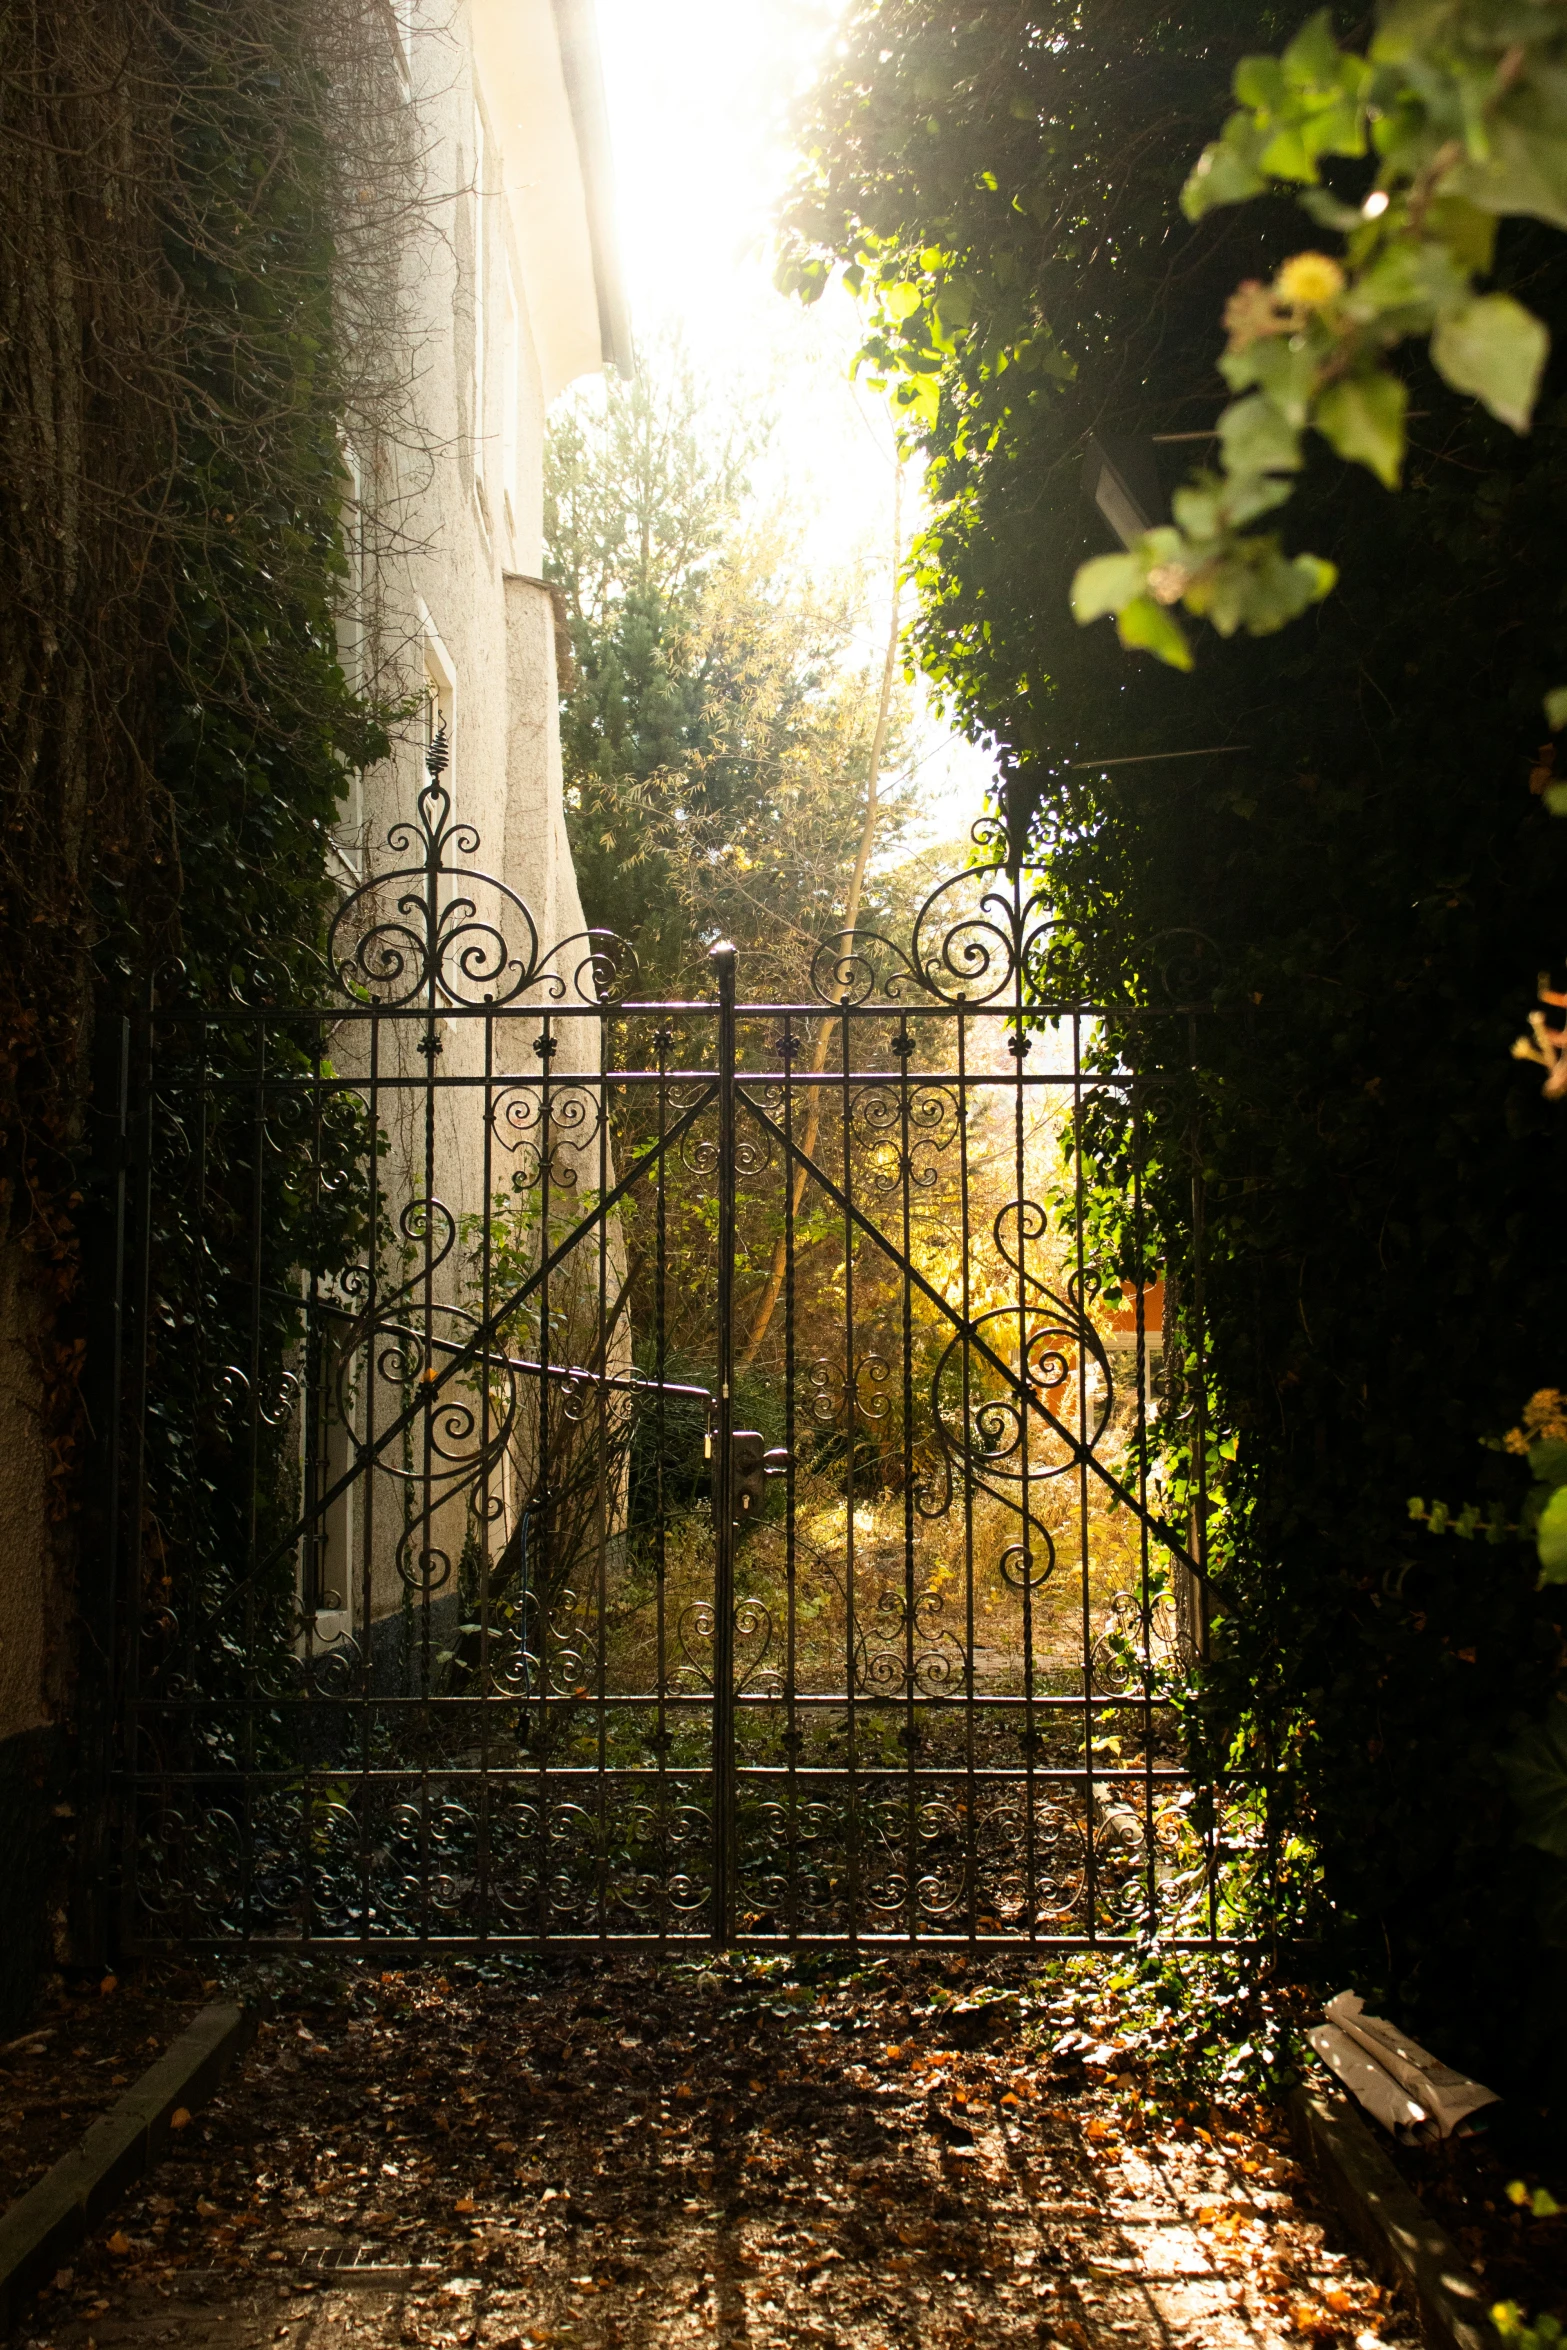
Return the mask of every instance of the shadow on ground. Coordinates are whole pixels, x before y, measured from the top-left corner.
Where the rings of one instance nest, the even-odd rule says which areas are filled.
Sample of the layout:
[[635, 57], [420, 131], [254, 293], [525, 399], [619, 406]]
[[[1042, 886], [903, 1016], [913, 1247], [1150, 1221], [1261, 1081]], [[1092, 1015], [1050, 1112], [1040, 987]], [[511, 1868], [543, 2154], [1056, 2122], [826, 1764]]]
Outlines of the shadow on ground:
[[491, 2350], [711, 2341], [773, 2350], [804, 2343], [859, 2349], [1024, 2342], [1083, 2350], [1190, 2342], [1209, 2350], [1275, 2342], [1413, 2346], [1419, 2334], [1352, 2259], [1331, 2250], [1264, 2115], [1172, 2108], [1116, 2044], [1102, 1994], [1055, 1980], [974, 1987], [960, 1967], [904, 1960], [814, 1982], [785, 1969], [586, 1965], [571, 1971], [347, 1972], [325, 1988], [286, 1987], [242, 2071], [100, 2239], [39, 2303], [23, 2337], [65, 2350], [128, 2350], [137, 2345], [475, 2344]]

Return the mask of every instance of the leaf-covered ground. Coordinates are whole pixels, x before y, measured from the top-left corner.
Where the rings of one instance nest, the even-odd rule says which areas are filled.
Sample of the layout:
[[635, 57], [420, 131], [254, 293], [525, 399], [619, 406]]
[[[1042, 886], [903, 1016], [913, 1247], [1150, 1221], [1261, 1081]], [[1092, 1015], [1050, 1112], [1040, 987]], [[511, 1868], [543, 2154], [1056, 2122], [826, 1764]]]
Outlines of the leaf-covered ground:
[[25, 2031], [0, 2046], [0, 2210], [16, 2200], [63, 2155], [184, 2028], [203, 1997], [202, 1978], [194, 1968], [169, 1966], [123, 1982], [111, 1977], [70, 1985], [57, 1978], [49, 1983]]
[[180, 2133], [173, 2154], [35, 2307], [23, 2338], [61, 2350], [153, 2344], [474, 2344], [517, 2350], [649, 2343], [915, 2345], [1024, 2342], [1087, 2350], [1188, 2341], [1207, 2350], [1308, 2341], [1413, 2350], [1416, 2329], [1355, 2261], [1330, 2248], [1271, 2111], [1227, 2083], [1266, 2065], [1289, 2009], [1211, 1981], [1203, 2006], [1180, 2012], [1180, 1994], [1077, 1964], [979, 1984], [962, 1964], [904, 1959], [850, 1973], [776, 1964], [348, 1974], [332, 1985], [276, 1984], [273, 2016], [224, 2096]]

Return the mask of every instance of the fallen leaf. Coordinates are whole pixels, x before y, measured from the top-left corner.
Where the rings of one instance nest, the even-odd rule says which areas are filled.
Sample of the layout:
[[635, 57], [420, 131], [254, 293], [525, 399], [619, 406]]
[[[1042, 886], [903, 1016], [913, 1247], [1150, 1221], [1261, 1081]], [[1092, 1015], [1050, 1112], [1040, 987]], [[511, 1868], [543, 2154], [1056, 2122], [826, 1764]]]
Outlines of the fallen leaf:
[[114, 2256], [121, 2257], [129, 2254], [132, 2248], [130, 2240], [122, 2231], [117, 2230], [107, 2239], [106, 2248]]
[[172, 2131], [180, 2131], [189, 2126], [192, 2117], [188, 2108], [181, 2106], [174, 2110], [169, 2119], [169, 2126]]
[[463, 2196], [456, 2200], [453, 2206], [454, 2213], [461, 2215], [471, 2214], [476, 2208], [476, 2204], [472, 2196]]

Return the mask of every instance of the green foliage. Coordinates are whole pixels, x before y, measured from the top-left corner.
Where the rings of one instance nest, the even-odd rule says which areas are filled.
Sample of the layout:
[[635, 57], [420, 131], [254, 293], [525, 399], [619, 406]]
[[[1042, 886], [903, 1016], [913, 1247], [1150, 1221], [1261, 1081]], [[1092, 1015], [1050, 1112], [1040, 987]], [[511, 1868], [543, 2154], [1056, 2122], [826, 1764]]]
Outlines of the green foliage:
[[[800, 577], [789, 533], [750, 491], [747, 472], [764, 428], [704, 405], [679, 351], [653, 351], [632, 385], [611, 382], [569, 405], [553, 427], [546, 456], [546, 569], [565, 594], [577, 670], [561, 718], [567, 821], [587, 919], [630, 940], [637, 951], [642, 994], [707, 993], [703, 958], [717, 938], [730, 937], [751, 957], [751, 988], [774, 986], [802, 973], [842, 910], [860, 834], [875, 708], [874, 681], [851, 656], [865, 601], [859, 580], [810, 587]], [[894, 789], [878, 829], [883, 852], [896, 841], [904, 817]], [[889, 750], [895, 762], [907, 728], [901, 705]]]
[[[1181, 1297], [1191, 1299], [1192, 1137], [1204, 1180], [1208, 1406], [1216, 1438], [1235, 1439], [1207, 1534], [1218, 1619], [1196, 1729], [1221, 1771], [1247, 1760], [1270, 1775], [1285, 1924], [1297, 1923], [1483, 2077], [1542, 2079], [1557, 2060], [1560, 2017], [1518, 1977], [1518, 1952], [1537, 1942], [1557, 1863], [1525, 1848], [1499, 1756], [1548, 1708], [1557, 1679], [1562, 1604], [1524, 1539], [1431, 1541], [1400, 1498], [1462, 1486], [1475, 1496], [1476, 1531], [1519, 1522], [1520, 1465], [1476, 1443], [1557, 1367], [1567, 1291], [1553, 1227], [1567, 1138], [1506, 1046], [1535, 975], [1529, 940], [1559, 921], [1567, 857], [1527, 779], [1543, 695], [1560, 661], [1559, 543], [1567, 522], [1567, 406], [1549, 373], [1526, 440], [1414, 361], [1401, 498], [1303, 435], [1294, 500], [1343, 585], [1276, 646], [1252, 645], [1244, 625], [1188, 678], [1122, 659], [1109, 631], [1075, 629], [1067, 609], [1072, 574], [1104, 542], [1077, 492], [1085, 434], [1189, 432], [1215, 421], [1212, 324], [1239, 277], [1271, 278], [1298, 233], [1276, 197], [1186, 223], [1177, 206], [1191, 126], [1214, 120], [1238, 57], [1284, 44], [1292, 28], [1266, 7], [975, 6], [960, 21], [928, 0], [856, 10], [815, 105], [785, 267], [920, 285], [927, 319], [960, 281], [973, 309], [938, 360], [936, 421], [924, 431], [934, 518], [917, 555], [919, 653], [964, 725], [999, 742], [1033, 808], [1031, 852], [1089, 1000], [1197, 1001], [1193, 1054], [1150, 1086], [1147, 1210]], [[1547, 323], [1562, 314], [1567, 278], [1555, 229], [1507, 227], [1510, 282]], [[1101, 1262], [1130, 1276], [1136, 1236], [1105, 1217]], [[868, 364], [885, 368], [892, 333], [880, 308], [867, 324]], [[1050, 374], [1021, 360], [1041, 337], [1072, 366]], [[1156, 755], [1205, 745], [1238, 749], [1164, 765]], [[1511, 2049], [1486, 2038], [1486, 2015], [1508, 2015]]]
[[1523, 1839], [1560, 1859], [1567, 1859], [1567, 1708], [1557, 1704], [1542, 1723], [1532, 1726], [1503, 1758], [1504, 1773], [1521, 1817]]
[[1550, 2218], [1560, 2215], [1562, 2207], [1546, 2187], [1540, 2186], [1531, 2190], [1525, 2181], [1515, 2180], [1509, 2183], [1507, 2190], [1508, 2200], [1519, 2208], [1528, 2209], [1535, 2218]]
[[1548, 2314], [1541, 2316], [1537, 2322], [1527, 2322], [1517, 2302], [1508, 2301], [1493, 2305], [1490, 2314], [1492, 2323], [1508, 2350], [1557, 2350], [1567, 2338], [1567, 2331], [1558, 2320]]
[[192, 990], [211, 998], [263, 970], [275, 1001], [314, 1000], [329, 889], [326, 842], [350, 772], [386, 752], [385, 716], [351, 689], [338, 658], [337, 623], [348, 573], [341, 525], [347, 482], [338, 441], [347, 403], [334, 316], [334, 170], [321, 111], [323, 91], [304, 16], [271, 7], [258, 27], [274, 53], [211, 55], [196, 7], [170, 43], [170, 77], [182, 97], [173, 122], [180, 201], [169, 208], [165, 258], [180, 288], [187, 407], [170, 491], [179, 548], [176, 620], [164, 676], [157, 771], [172, 801], [183, 880], [179, 938]]
[[[164, 263], [177, 289], [183, 401], [174, 461], [163, 491], [176, 558], [173, 618], [160, 670], [153, 762], [181, 875], [172, 939], [139, 898], [102, 895], [101, 994], [105, 1009], [135, 1008], [171, 943], [180, 962], [158, 972], [160, 1001], [218, 1007], [237, 999], [286, 1011], [322, 1002], [324, 928], [334, 903], [326, 846], [350, 772], [385, 754], [389, 716], [350, 685], [338, 657], [337, 629], [348, 573], [342, 533], [346, 480], [339, 438], [350, 403], [338, 319], [337, 174], [314, 28], [304, 9], [267, 0], [220, 25], [198, 4], [170, 17], [166, 33], [173, 145], [164, 223]], [[259, 1503], [261, 1549], [297, 1499], [298, 1427], [271, 1407], [299, 1345], [299, 1270], [336, 1271], [366, 1247], [359, 1186], [334, 1180], [376, 1146], [349, 1097], [324, 1098], [319, 1135], [279, 1114], [265, 1131], [232, 1093], [208, 1107], [196, 1151], [189, 1093], [156, 1127], [147, 1196], [152, 1274], [148, 1470], [161, 1521], [161, 1571], [184, 1571], [183, 1604], [194, 1620], [209, 1600], [218, 1620], [231, 1563], [247, 1554], [247, 1513]], [[208, 1046], [231, 1082], [265, 1059], [272, 1080], [330, 1073], [320, 1021], [279, 1022], [261, 1046], [254, 1023], [218, 1024]], [[255, 1601], [282, 1646], [294, 1636], [293, 1563], [287, 1559]], [[259, 1458], [247, 1460], [228, 1388], [243, 1376], [257, 1414]], [[172, 1028], [163, 1028], [165, 1058], [178, 1059]]]
[[1541, 1564], [1541, 1581], [1556, 1583], [1567, 1581], [1567, 1483], [1558, 1480], [1542, 1507], [1536, 1528], [1536, 1545]]
[[[1245, 56], [1234, 71], [1238, 110], [1199, 158], [1181, 198], [1192, 220], [1283, 186], [1300, 187], [1314, 223], [1345, 238], [1343, 263], [1309, 250], [1285, 261], [1270, 284], [1243, 282], [1225, 309], [1229, 340], [1220, 368], [1240, 398], [1220, 420], [1221, 473], [1201, 476], [1175, 497], [1177, 531], [1144, 537], [1117, 600], [1087, 598], [1080, 620], [1115, 610], [1121, 641], [1184, 668], [1190, 655], [1178, 623], [1150, 632], [1142, 608], [1149, 596], [1208, 618], [1222, 632], [1270, 633], [1329, 589], [1333, 572], [1304, 556], [1287, 565], [1274, 536], [1256, 537], [1249, 526], [1291, 494], [1282, 476], [1300, 470], [1300, 433], [1314, 425], [1341, 459], [1366, 466], [1389, 490], [1398, 487], [1405, 453], [1407, 394], [1386, 356], [1412, 337], [1426, 343], [1437, 374], [1519, 434], [1529, 430], [1550, 346], [1546, 325], [1508, 293], [1475, 290], [1493, 266], [1498, 218], [1520, 215], [1567, 227], [1567, 32], [1550, 12], [1508, 0], [1389, 0], [1366, 56], [1339, 47], [1326, 9], [1315, 15], [1278, 57]], [[1331, 161], [1372, 161], [1375, 176], [1356, 204], [1342, 201]], [[1276, 582], [1292, 574], [1301, 584], [1281, 597]]]

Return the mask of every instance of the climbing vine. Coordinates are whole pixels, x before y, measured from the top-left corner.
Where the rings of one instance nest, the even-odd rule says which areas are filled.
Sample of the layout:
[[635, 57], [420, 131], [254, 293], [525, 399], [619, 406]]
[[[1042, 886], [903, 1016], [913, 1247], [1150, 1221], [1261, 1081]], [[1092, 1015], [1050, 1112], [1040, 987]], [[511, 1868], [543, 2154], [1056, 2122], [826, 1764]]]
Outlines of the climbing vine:
[[[88, 1735], [106, 1652], [97, 1563], [108, 1550], [93, 1462], [113, 1436], [106, 1301], [112, 1287], [122, 1021], [191, 990], [218, 1001], [237, 987], [281, 1005], [311, 1000], [330, 892], [327, 839], [351, 773], [384, 753], [392, 708], [368, 665], [346, 675], [338, 645], [355, 589], [346, 432], [372, 454], [395, 406], [387, 256], [417, 183], [387, 15], [371, 0], [59, 0], [23, 0], [0, 24], [0, 868], [7, 950], [0, 967], [0, 1229], [20, 1280], [7, 1341], [27, 1345], [48, 1468], [56, 1649], [45, 1694], [59, 1720]], [[176, 1437], [179, 1395], [150, 1433], [168, 1523], [212, 1507], [231, 1471], [202, 1447], [202, 1412]], [[179, 1358], [181, 1324], [223, 1314], [219, 1270], [181, 1251], [178, 1208], [154, 1188], [163, 1321]], [[270, 1209], [278, 1261], [298, 1260], [297, 1203], [281, 1184]], [[208, 1176], [244, 1195], [243, 1155]]]
[[[1194, 1048], [1149, 1083], [1143, 1198], [1178, 1299], [1166, 1340], [1180, 1382], [1206, 1381], [1205, 1542], [1214, 1623], [1192, 1733], [1219, 1772], [1266, 1772], [1280, 1919], [1486, 2077], [1546, 2094], [1560, 2060], [1560, 2026], [1529, 1958], [1554, 1932], [1555, 1860], [1526, 1842], [1507, 1757], [1558, 1688], [1563, 1612], [1528, 1539], [1436, 1540], [1407, 1514], [1408, 1495], [1457, 1495], [1486, 1526], [1520, 1527], [1529, 1463], [1488, 1445], [1558, 1373], [1565, 1284], [1551, 1232], [1567, 1137], [1510, 1043], [1535, 982], [1535, 939], [1557, 936], [1567, 860], [1543, 803], [1540, 707], [1559, 675], [1567, 414], [1556, 361], [1547, 363], [1527, 437], [1449, 380], [1412, 338], [1401, 495], [1318, 436], [1302, 440], [1292, 515], [1340, 585], [1277, 640], [1217, 639], [1189, 677], [1125, 658], [1111, 633], [1073, 624], [1070, 581], [1107, 540], [1080, 487], [1088, 433], [1156, 437], [1167, 483], [1222, 426], [1219, 321], [1238, 283], [1274, 289], [1275, 311], [1322, 288], [1279, 276], [1302, 242], [1292, 195], [1183, 215], [1179, 195], [1244, 57], [1286, 52], [1298, 14], [1225, 0], [1177, 9], [885, 0], [856, 8], [802, 130], [800, 181], [786, 221], [781, 275], [807, 298], [840, 274], [867, 303], [862, 368], [886, 384], [927, 464], [934, 519], [916, 554], [915, 646], [959, 722], [1000, 748], [1014, 820], [1058, 918], [1073, 981], [1094, 1001], [1195, 1003]], [[1497, 247], [1501, 282], [1548, 329], [1567, 307], [1562, 239], [1543, 223], [1509, 219]], [[1104, 1185], [1094, 1228], [1105, 1280], [1145, 1271], [1116, 1217], [1117, 1135], [1084, 1136]], [[1205, 1349], [1195, 1352], [1192, 1137], [1205, 1200]]]

